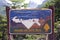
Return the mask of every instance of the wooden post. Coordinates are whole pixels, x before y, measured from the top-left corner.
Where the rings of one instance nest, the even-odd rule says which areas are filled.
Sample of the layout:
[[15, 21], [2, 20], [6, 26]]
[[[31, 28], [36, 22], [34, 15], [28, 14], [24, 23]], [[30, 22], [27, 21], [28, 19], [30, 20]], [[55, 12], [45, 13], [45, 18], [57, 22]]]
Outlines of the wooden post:
[[52, 34], [49, 35], [49, 40], [55, 40], [54, 37], [54, 17], [55, 13], [54, 15], [55, 11], [55, 7], [53, 6], [49, 6], [49, 9], [52, 9]]
[[8, 23], [9, 19], [8, 21], [9, 17], [9, 12], [10, 8], [8, 7], [6, 7], [6, 11], [7, 21], [8, 26], [7, 24], [8, 34], [8, 40], [10, 40], [9, 28], [9, 21]]
[[48, 34], [46, 34], [46, 40], [50, 40], [48, 38]]
[[[7, 22], [8, 26], [7, 24], [8, 29], [7, 27], [8, 31], [8, 40], [13, 40], [13, 37], [15, 36], [11, 35], [10, 36], [9, 29], [9, 11], [11, 8], [7, 6], [6, 5], [6, 10]], [[13, 7], [13, 9], [16, 9], [16, 7]]]

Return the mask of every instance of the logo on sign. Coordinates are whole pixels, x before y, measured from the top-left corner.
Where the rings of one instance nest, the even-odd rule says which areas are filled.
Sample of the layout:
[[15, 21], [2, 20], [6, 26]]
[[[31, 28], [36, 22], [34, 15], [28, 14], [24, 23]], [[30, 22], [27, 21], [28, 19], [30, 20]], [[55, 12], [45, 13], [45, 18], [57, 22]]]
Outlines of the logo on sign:
[[29, 20], [18, 19], [16, 15], [14, 18], [13, 16], [13, 20], [12, 18], [13, 22], [17, 23], [21, 23], [24, 24], [27, 29], [30, 29], [33, 24], [35, 23], [39, 26], [42, 24], [39, 23], [39, 19], [27, 19]]

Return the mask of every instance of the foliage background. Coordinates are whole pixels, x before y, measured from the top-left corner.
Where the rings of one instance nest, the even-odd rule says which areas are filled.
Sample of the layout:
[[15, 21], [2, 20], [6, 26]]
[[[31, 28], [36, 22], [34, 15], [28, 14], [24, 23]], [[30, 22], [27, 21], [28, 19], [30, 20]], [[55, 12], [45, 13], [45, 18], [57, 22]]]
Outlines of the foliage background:
[[[54, 28], [54, 31], [55, 33], [58, 33], [58, 29], [59, 27], [57, 27], [60, 24], [60, 0], [48, 0], [44, 3], [44, 5], [42, 5], [42, 8], [48, 8], [49, 6], [54, 6], [55, 7], [55, 16], [54, 16], [55, 17], [54, 20], [55, 20], [54, 26], [55, 28]], [[5, 11], [5, 7], [0, 7], [0, 40], [7, 40], [8, 37], [8, 29], [7, 29], [7, 17], [6, 17], [6, 11]], [[25, 4], [21, 6], [21, 5], [17, 5], [17, 3], [22, 3], [24, 0], [11, 0], [12, 2], [14, 2], [14, 6], [12, 8], [16, 7], [14, 8], [27, 7], [28, 4]], [[31, 39], [31, 37], [29, 36], [26, 37], [25, 35], [24, 38], [28, 38], [28, 39]], [[17, 39], [18, 35], [16, 36]], [[38, 7], [41, 8], [41, 6]], [[34, 36], [32, 38], [35, 38]], [[17, 5], [17, 6], [16, 5]], [[32, 36], [32, 35], [31, 35]], [[36, 36], [37, 36], [37, 35]], [[40, 35], [41, 36], [41, 35]], [[39, 36], [38, 37], [39, 37]]]

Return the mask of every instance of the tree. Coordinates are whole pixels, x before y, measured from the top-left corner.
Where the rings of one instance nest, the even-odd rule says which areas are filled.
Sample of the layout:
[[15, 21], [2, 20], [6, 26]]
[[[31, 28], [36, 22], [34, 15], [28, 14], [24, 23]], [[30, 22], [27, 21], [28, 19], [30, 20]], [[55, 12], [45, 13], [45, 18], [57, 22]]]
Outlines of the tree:
[[1, 30], [0, 35], [1, 40], [6, 40], [8, 38], [5, 38], [7, 34], [6, 35], [7, 29], [7, 22], [6, 18], [0, 15], [0, 32]]
[[58, 19], [55, 21], [60, 21], [60, 6], [59, 8], [60, 4], [60, 0], [56, 0], [55, 3], [54, 7], [55, 5], [55, 19]]
[[23, 4], [24, 0], [10, 0], [12, 1], [14, 6], [12, 6], [12, 8], [16, 9], [14, 8], [19, 8], [23, 7], [26, 8], [28, 4], [24, 3]]
[[23, 2], [25, 0], [10, 0], [13, 2]]
[[55, 0], [49, 0], [45, 3], [44, 7], [47, 8], [50, 6], [55, 4]]

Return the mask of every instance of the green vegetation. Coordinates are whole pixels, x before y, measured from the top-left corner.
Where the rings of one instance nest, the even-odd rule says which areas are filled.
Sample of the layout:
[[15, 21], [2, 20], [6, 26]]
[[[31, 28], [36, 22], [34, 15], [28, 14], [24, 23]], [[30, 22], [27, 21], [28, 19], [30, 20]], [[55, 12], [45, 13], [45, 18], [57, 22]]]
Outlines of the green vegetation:
[[13, 2], [23, 2], [25, 0], [10, 0]]
[[6, 17], [4, 17], [0, 15], [0, 40], [4, 40], [2, 39], [7, 40], [7, 22]]

